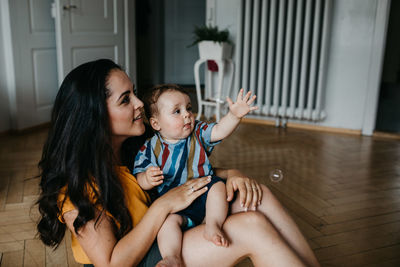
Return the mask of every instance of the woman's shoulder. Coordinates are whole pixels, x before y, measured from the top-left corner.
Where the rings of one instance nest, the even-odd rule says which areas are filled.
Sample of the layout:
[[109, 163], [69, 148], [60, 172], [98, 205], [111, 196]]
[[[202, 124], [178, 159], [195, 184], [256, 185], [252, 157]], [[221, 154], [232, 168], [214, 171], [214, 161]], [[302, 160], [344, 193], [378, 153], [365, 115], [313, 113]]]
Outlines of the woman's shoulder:
[[65, 223], [64, 218], [64, 214], [70, 211], [75, 210], [77, 209], [70, 199], [67, 194], [67, 190], [68, 188], [66, 184], [60, 191], [59, 195], [58, 196], [57, 204], [59, 211], [58, 218], [61, 223]]
[[[58, 218], [60, 222], [65, 223], [64, 219], [63, 218], [64, 214], [68, 212], [73, 210], [77, 210], [77, 208], [73, 203], [68, 195], [68, 185], [64, 185], [66, 186], [62, 187], [58, 195], [57, 205], [59, 210]], [[97, 199], [95, 191], [97, 191], [97, 187], [93, 180], [92, 184], [86, 183], [84, 191], [83, 189], [83, 194], [87, 196], [89, 199], [89, 201], [95, 205]]]

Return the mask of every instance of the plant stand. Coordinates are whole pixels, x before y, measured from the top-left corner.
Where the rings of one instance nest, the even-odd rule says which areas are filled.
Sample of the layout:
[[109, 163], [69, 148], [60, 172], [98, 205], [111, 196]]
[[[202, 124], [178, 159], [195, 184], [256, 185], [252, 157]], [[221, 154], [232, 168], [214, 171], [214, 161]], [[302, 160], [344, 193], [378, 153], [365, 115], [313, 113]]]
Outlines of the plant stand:
[[[221, 107], [225, 102], [225, 99], [221, 99], [222, 96], [223, 80], [224, 77], [226, 64], [230, 64], [229, 65], [232, 71], [231, 72], [228, 89], [226, 95], [229, 96], [231, 89], [233, 80], [234, 68], [234, 62], [230, 59], [215, 59], [213, 58], [209, 59], [201, 58], [195, 62], [194, 69], [195, 82], [196, 86], [196, 91], [198, 103], [198, 113], [196, 119], [199, 120], [202, 114], [203, 110], [203, 106], [214, 106], [216, 109], [216, 119], [217, 123], [220, 119]], [[204, 99], [202, 97], [200, 83], [199, 73], [200, 65], [207, 62], [207, 60], [214, 60], [218, 66], [218, 78], [217, 89], [214, 94], [212, 79], [211, 78], [211, 71], [205, 68], [207, 73], [208, 85], [205, 86]]]

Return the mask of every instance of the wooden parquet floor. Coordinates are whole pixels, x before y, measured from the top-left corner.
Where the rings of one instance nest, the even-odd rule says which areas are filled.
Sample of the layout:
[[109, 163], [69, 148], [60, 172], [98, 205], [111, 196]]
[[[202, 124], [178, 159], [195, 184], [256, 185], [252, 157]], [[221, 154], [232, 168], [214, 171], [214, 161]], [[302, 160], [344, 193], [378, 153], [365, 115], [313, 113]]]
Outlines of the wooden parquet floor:
[[[268, 186], [286, 207], [302, 230], [323, 266], [400, 266], [400, 140], [323, 133], [294, 129], [280, 129], [269, 126], [252, 124], [242, 124], [234, 134], [216, 147], [211, 158], [214, 166], [236, 168]], [[69, 235], [56, 251], [46, 248], [35, 237], [35, 222], [38, 217], [38, 212], [32, 205], [37, 197], [39, 180], [30, 178], [37, 174], [37, 163], [40, 157], [43, 143], [47, 133], [45, 129], [29, 133], [9, 136], [0, 136], [0, 254], [1, 266], [79, 266], [72, 258]], [[276, 168], [283, 170], [284, 178], [280, 183], [273, 183], [269, 177], [269, 173]], [[251, 266], [247, 261], [238, 266]]]

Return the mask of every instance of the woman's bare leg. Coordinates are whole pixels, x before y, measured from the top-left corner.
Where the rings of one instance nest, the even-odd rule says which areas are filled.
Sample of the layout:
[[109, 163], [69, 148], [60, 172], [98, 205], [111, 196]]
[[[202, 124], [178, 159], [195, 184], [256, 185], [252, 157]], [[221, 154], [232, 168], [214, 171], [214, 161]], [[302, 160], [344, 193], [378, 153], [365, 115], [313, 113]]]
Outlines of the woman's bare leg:
[[158, 267], [175, 266], [181, 266], [182, 259], [181, 257], [182, 235], [181, 226], [183, 222], [183, 218], [179, 215], [175, 214], [170, 214], [165, 221], [160, 230], [157, 237], [157, 240], [160, 251], [160, 253], [163, 258], [164, 259], [157, 264]]
[[224, 247], [216, 246], [203, 238], [204, 224], [196, 227], [184, 233], [182, 248], [182, 255], [184, 263], [189, 267], [200, 266], [232, 266], [245, 257], [249, 257], [255, 266], [305, 266], [300, 259], [282, 238], [265, 216], [258, 212], [250, 212], [231, 215], [227, 218], [223, 226], [223, 230], [230, 242], [228, 247]]
[[[275, 228], [281, 234], [283, 238], [292, 248], [307, 265], [312, 266], [320, 266], [314, 254], [300, 230], [296, 224], [290, 216], [285, 209], [266, 186], [261, 185], [263, 192], [263, 196], [261, 204], [257, 207], [257, 211], [258, 211], [265, 215]], [[231, 213], [243, 211], [243, 209], [240, 205], [239, 201], [239, 197], [237, 195], [235, 202], [231, 206]]]

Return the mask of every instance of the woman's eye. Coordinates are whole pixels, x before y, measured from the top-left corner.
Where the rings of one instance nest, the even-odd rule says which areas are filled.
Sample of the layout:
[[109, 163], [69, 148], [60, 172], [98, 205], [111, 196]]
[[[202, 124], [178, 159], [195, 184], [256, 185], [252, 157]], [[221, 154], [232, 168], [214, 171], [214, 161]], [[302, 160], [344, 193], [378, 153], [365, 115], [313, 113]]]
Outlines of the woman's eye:
[[129, 96], [125, 96], [121, 102], [123, 104], [127, 104], [131, 101], [130, 100]]

